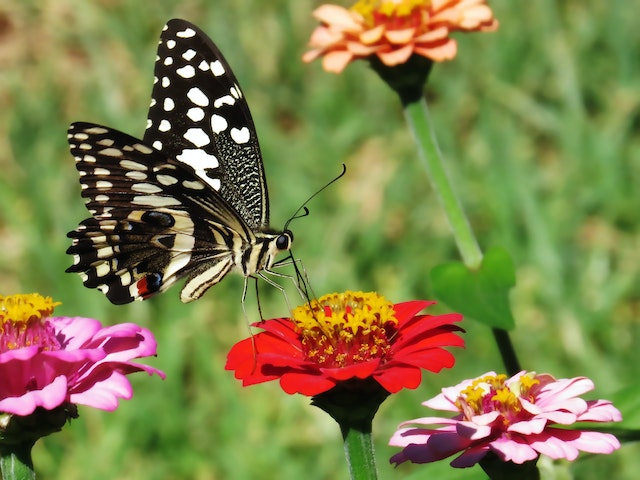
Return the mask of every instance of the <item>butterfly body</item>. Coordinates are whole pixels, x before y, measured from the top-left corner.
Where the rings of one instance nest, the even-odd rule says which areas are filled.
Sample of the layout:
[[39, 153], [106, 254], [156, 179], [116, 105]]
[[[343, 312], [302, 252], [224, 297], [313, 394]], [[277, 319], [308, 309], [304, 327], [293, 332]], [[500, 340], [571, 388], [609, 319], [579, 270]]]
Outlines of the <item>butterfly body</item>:
[[145, 135], [142, 140], [110, 128], [88, 123], [73, 123], [68, 132], [70, 149], [76, 161], [86, 205], [92, 215], [69, 234], [73, 245], [66, 251], [74, 257], [74, 264], [66, 271], [79, 273], [87, 287], [100, 289], [113, 303], [120, 304], [143, 299], [165, 290], [179, 279], [187, 277], [180, 296], [183, 302], [195, 300], [234, 269], [246, 277], [270, 270], [278, 253], [289, 250], [294, 236], [287, 230], [279, 232], [269, 228], [267, 187], [256, 132], [247, 104], [231, 69], [213, 42], [195, 26], [183, 20], [171, 20], [164, 29], [158, 49], [152, 98]]

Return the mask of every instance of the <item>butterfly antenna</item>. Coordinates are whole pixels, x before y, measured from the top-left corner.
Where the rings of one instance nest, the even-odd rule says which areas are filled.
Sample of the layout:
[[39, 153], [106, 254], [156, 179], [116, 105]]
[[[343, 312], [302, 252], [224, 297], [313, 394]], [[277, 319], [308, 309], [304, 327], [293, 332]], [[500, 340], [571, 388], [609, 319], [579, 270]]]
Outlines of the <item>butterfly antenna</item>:
[[343, 162], [342, 167], [342, 172], [334, 178], [319, 189], [305, 200], [302, 204], [287, 221], [284, 226], [284, 230], [287, 230], [288, 226], [292, 220], [304, 217], [308, 215], [309, 211], [306, 205], [315, 197], [346, 174], [346, 166]]

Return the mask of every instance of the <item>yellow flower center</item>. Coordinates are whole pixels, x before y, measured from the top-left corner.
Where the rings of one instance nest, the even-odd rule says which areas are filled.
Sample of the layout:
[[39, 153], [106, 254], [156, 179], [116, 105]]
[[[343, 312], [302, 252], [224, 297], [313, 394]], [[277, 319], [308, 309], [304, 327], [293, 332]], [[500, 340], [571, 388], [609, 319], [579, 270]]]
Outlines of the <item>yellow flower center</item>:
[[518, 417], [522, 410], [520, 399], [524, 398], [533, 403], [535, 399], [530, 393], [531, 388], [540, 383], [532, 371], [520, 377], [518, 381], [506, 385], [507, 376], [503, 374], [487, 376], [477, 379], [462, 391], [456, 401], [456, 405], [468, 420], [474, 416], [496, 411], [500, 412], [504, 419], [505, 423], [509, 423]]
[[39, 345], [46, 349], [54, 349], [59, 345], [50, 326], [45, 321], [52, 313], [54, 309], [61, 302], [55, 302], [50, 298], [34, 293], [32, 294], [19, 294], [7, 296], [0, 296], [0, 353], [6, 351], [33, 345]]
[[295, 309], [292, 316], [302, 340], [304, 352], [308, 359], [326, 368], [339, 368], [367, 361], [376, 358], [382, 358], [390, 351], [392, 339], [397, 330], [398, 323], [392, 303], [376, 293], [372, 292], [348, 292], [328, 294]]
[[[368, 25], [372, 26], [379, 23], [391, 24], [395, 24], [394, 27], [402, 27], [408, 20], [415, 20], [417, 14], [421, 9], [425, 9], [431, 5], [431, 0], [359, 0], [355, 5], [351, 7], [351, 11], [360, 14]], [[418, 18], [421, 18], [419, 14]]]

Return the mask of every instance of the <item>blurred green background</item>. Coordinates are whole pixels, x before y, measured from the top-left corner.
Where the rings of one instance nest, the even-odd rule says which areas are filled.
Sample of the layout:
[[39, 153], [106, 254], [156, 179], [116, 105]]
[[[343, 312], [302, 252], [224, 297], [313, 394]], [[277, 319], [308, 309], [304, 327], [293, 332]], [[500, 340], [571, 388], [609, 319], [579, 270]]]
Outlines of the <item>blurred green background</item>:
[[[338, 427], [303, 396], [286, 396], [274, 382], [245, 389], [223, 368], [228, 348], [248, 333], [240, 307], [242, 278], [228, 278], [195, 304], [180, 305], [177, 287], [150, 301], [114, 308], [100, 292], [83, 288], [79, 276], [63, 273], [69, 262], [66, 233], [86, 216], [73, 159], [67, 151], [66, 130], [70, 121], [92, 121], [141, 137], [145, 125], [157, 41], [164, 22], [176, 16], [191, 20], [208, 33], [228, 58], [248, 98], [261, 141], [270, 190], [272, 226], [280, 228], [306, 197], [348, 165], [345, 177], [310, 203], [311, 216], [293, 222], [295, 255], [303, 260], [317, 295], [348, 289], [377, 290], [393, 301], [432, 297], [427, 272], [438, 263], [459, 259], [445, 220], [420, 168], [396, 98], [361, 61], [338, 76], [323, 72], [319, 62], [306, 66], [299, 61], [315, 23], [310, 12], [320, 3], [307, 0], [262, 2], [241, 0], [144, 2], [134, 0], [4, 0], [0, 10], [0, 294], [37, 291], [63, 302], [56, 314], [90, 316], [107, 323], [132, 320], [151, 328], [159, 341], [158, 357], [149, 362], [167, 372], [167, 379], [132, 376], [136, 395], [111, 414], [80, 407], [81, 418], [35, 446], [34, 459], [41, 478], [91, 479], [330, 479], [347, 477]], [[587, 375], [597, 383], [593, 398], [610, 398], [639, 379], [640, 227], [640, 37], [637, 26], [638, 0], [579, 0], [522, 2], [495, 0], [490, 3], [502, 25], [496, 33], [460, 35], [458, 59], [435, 67], [426, 91], [444, 155], [482, 247], [505, 246], [516, 261], [518, 283], [511, 296], [518, 324], [512, 338], [524, 367], [560, 377]], [[381, 478], [484, 478], [479, 468], [454, 471], [446, 463], [391, 469], [386, 459], [396, 451], [385, 444], [399, 422], [432, 413], [419, 405], [446, 385], [502, 367], [489, 330], [470, 319], [465, 321], [467, 349], [455, 351], [459, 363], [450, 371], [426, 375], [422, 387], [389, 397], [378, 414], [374, 432]], [[611, 456], [584, 456], [570, 467], [560, 462], [555, 478], [637, 478], [640, 462], [638, 445], [627, 445]], [[287, 314], [281, 294], [265, 286], [260, 294], [267, 318]], [[249, 295], [250, 321], [256, 320], [255, 295]]]

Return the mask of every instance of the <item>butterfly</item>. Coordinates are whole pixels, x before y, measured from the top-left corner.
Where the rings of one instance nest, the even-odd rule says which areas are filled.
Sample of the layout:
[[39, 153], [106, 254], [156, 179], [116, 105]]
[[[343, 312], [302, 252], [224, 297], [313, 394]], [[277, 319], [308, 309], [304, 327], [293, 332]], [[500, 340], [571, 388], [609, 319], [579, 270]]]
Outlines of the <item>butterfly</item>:
[[174, 18], [166, 24], [161, 35], [155, 64], [154, 83], [146, 130], [141, 140], [108, 127], [87, 123], [73, 123], [68, 130], [68, 141], [80, 175], [81, 194], [91, 215], [67, 235], [73, 242], [66, 252], [73, 256], [73, 265], [65, 271], [79, 273], [86, 287], [100, 289], [114, 305], [145, 299], [165, 290], [180, 279], [187, 277], [179, 296], [184, 303], [196, 300], [234, 269], [247, 278], [270, 271], [277, 255], [290, 249], [294, 235], [287, 229], [276, 231], [269, 228], [269, 201], [263, 163], [254, 124], [246, 101], [234, 74], [219, 49], [201, 29], [186, 21]]

